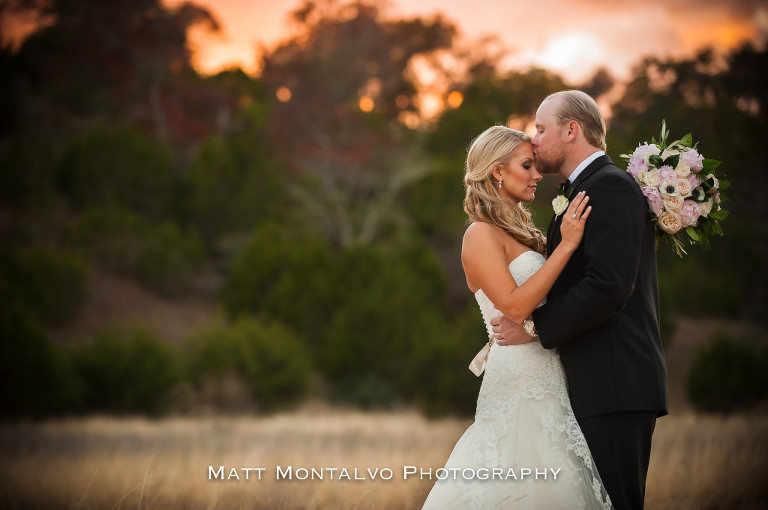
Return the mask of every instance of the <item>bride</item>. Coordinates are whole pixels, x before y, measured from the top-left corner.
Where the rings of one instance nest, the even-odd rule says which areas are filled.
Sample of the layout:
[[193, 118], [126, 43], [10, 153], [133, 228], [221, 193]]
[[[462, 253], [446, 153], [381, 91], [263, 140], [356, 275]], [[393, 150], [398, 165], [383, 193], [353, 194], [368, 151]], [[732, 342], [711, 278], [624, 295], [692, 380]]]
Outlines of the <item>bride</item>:
[[536, 171], [530, 137], [522, 132], [502, 126], [494, 126], [481, 133], [470, 145], [466, 163], [464, 209], [473, 223], [466, 229], [462, 249], [462, 261], [468, 286], [475, 294], [491, 339], [469, 367], [477, 374], [485, 372], [478, 398], [475, 420], [458, 441], [424, 504], [424, 509], [468, 508], [477, 509], [597, 509], [612, 508], [594, 464], [589, 449], [572, 411], [567, 391], [565, 375], [556, 351], [544, 349], [537, 338], [518, 346], [500, 346], [493, 343], [491, 319], [502, 314], [518, 323], [523, 322], [543, 300], [579, 244], [591, 209], [583, 192], [575, 196], [564, 214], [561, 229], [563, 240], [547, 260], [545, 238], [532, 222], [530, 213], [522, 204], [533, 200], [537, 184], [542, 176]]

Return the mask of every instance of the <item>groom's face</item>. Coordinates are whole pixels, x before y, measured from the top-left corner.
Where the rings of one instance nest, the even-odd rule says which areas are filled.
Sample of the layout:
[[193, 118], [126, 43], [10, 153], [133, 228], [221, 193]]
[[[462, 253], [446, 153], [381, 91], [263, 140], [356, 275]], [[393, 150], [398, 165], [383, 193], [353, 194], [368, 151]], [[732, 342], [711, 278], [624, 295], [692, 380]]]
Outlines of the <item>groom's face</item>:
[[558, 125], [555, 113], [561, 99], [556, 98], [544, 101], [537, 110], [535, 123], [537, 131], [531, 142], [534, 148], [535, 164], [539, 172], [543, 174], [555, 174], [559, 172], [565, 160], [565, 145], [562, 134], [563, 129]]

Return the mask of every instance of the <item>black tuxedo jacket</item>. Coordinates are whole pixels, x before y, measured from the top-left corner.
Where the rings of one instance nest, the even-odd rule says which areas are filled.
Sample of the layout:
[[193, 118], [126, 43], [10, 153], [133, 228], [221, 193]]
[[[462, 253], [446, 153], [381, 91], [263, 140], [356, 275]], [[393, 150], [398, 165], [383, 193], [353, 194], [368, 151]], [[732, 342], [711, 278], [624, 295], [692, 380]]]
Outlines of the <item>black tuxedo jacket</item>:
[[[630, 175], [616, 168], [608, 156], [600, 156], [583, 170], [572, 186], [571, 196], [585, 189], [593, 210], [587, 220], [583, 239], [549, 293], [547, 302], [533, 313], [533, 320], [544, 348], [558, 348], [567, 376], [572, 407], [577, 418], [624, 411], [656, 411], [660, 417], [668, 412], [666, 368], [660, 336], [655, 236], [646, 199]], [[552, 220], [547, 237], [548, 253], [552, 252], [561, 241], [561, 216]]]

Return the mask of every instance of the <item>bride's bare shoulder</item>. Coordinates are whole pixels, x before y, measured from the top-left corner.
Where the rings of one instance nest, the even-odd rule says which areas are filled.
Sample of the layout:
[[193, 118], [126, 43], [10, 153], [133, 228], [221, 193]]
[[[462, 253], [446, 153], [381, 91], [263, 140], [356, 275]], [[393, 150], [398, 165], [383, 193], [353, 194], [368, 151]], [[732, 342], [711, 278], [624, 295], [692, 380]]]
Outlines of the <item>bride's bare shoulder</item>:
[[490, 237], [494, 237], [498, 235], [499, 229], [496, 227], [484, 222], [473, 222], [466, 228], [464, 235], [464, 240], [469, 239]]
[[462, 259], [474, 253], [482, 253], [489, 249], [504, 249], [503, 233], [496, 227], [484, 222], [472, 222], [465, 231], [462, 244]]

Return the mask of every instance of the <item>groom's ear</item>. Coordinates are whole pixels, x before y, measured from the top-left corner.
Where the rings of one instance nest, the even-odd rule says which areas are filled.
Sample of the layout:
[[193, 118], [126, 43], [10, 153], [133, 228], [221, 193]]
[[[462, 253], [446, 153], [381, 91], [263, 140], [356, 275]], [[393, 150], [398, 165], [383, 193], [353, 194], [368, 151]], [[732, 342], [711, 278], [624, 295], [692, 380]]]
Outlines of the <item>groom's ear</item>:
[[577, 121], [572, 120], [567, 123], [566, 128], [567, 142], [571, 142], [575, 141], [581, 128]]

